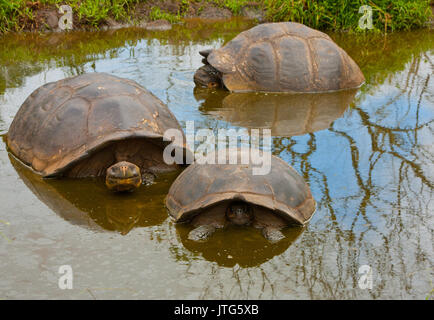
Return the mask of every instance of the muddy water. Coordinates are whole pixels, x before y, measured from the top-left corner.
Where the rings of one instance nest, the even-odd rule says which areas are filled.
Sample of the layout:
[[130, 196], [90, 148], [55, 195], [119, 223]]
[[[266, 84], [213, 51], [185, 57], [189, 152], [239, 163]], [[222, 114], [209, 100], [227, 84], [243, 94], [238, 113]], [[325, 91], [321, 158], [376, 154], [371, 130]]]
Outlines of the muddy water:
[[[221, 45], [252, 24], [239, 20], [232, 20], [226, 23], [203, 24], [193, 21], [165, 32], [150, 32], [134, 29], [98, 32], [42, 35], [11, 35], [0, 38], [0, 134], [5, 134], [18, 108], [32, 91], [44, 83], [87, 72], [105, 72], [136, 80], [165, 102], [185, 127], [185, 121], [194, 120], [196, 128], [269, 128], [273, 134], [272, 151], [297, 169], [308, 182], [319, 207], [308, 227], [285, 230], [286, 239], [276, 245], [269, 245], [257, 230], [231, 228], [216, 233], [209, 242], [197, 244], [187, 240], [189, 226], [174, 224], [168, 217], [164, 207], [164, 198], [177, 173], [159, 176], [157, 183], [125, 197], [109, 194], [100, 180], [43, 180], [16, 161], [7, 153], [4, 141], [0, 141], [0, 299], [29, 298], [79, 298], [86, 299], [119, 298], [249, 298], [270, 299], [427, 298], [433, 295], [433, 150], [434, 86], [433, 82], [434, 36], [427, 30], [379, 36], [331, 35], [361, 67], [368, 81], [358, 92], [317, 96], [299, 96], [286, 99], [273, 95], [255, 94], [239, 95], [216, 91], [195, 90], [192, 78], [195, 69], [201, 65], [199, 50]], [[60, 265], [71, 265], [74, 276], [73, 290], [60, 290], [58, 286]], [[373, 270], [373, 285], [371, 290], [360, 289], [358, 268], [368, 264]]]

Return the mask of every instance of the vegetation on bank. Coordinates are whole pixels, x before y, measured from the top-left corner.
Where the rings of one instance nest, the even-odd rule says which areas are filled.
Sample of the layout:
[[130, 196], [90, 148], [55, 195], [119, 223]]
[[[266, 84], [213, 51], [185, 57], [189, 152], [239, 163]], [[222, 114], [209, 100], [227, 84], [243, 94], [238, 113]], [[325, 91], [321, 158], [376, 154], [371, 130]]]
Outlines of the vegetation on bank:
[[199, 16], [205, 8], [211, 6], [216, 8], [229, 10], [233, 15], [245, 15], [247, 10], [256, 10], [265, 21], [292, 21], [299, 22], [320, 30], [358, 30], [358, 22], [362, 15], [359, 11], [360, 6], [365, 5], [371, 6], [373, 11], [373, 22], [374, 30], [381, 31], [407, 30], [424, 27], [431, 17], [430, 0], [258, 0], [254, 2], [247, 0], [30, 0], [0, 0], [0, 32], [27, 30], [37, 30], [42, 16], [51, 10], [53, 13], [62, 4], [70, 4], [74, 14], [74, 26], [79, 27], [98, 27], [110, 20], [133, 23], [142, 20], [154, 20], [165, 19], [172, 23], [180, 22], [184, 17]]
[[265, 2], [267, 3], [267, 14], [272, 21], [297, 21], [317, 29], [324, 30], [349, 30], [357, 28], [358, 22], [362, 15], [358, 9], [363, 5], [367, 5], [371, 6], [373, 15], [372, 20], [374, 29], [387, 31], [406, 30], [423, 27], [429, 19], [431, 12], [429, 0], [374, 0], [370, 1], [360, 0], [345, 0], [315, 1], [303, 0], [299, 1], [277, 0], [270, 0]]

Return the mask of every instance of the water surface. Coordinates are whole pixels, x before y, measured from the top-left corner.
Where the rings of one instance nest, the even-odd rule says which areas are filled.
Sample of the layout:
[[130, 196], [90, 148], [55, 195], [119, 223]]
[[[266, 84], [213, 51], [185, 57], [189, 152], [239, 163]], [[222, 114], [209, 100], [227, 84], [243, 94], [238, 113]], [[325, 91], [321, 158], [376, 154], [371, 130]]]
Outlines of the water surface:
[[[107, 298], [270, 299], [427, 298], [433, 294], [433, 148], [434, 86], [433, 81], [434, 35], [427, 30], [391, 34], [386, 37], [345, 34], [330, 34], [360, 66], [366, 77], [366, 84], [357, 92], [310, 97], [291, 97], [289, 102], [277, 95], [253, 94], [246, 95], [195, 89], [192, 79], [194, 72], [202, 63], [198, 50], [220, 46], [240, 32], [252, 26], [251, 22], [235, 19], [224, 23], [205, 24], [195, 21], [176, 26], [171, 31], [153, 32], [136, 29], [113, 30], [89, 33], [7, 35], [0, 38], [0, 134], [6, 134], [14, 115], [29, 94], [44, 83], [87, 72], [106, 72], [137, 81], [165, 102], [184, 126], [186, 121], [194, 120], [196, 128], [270, 128], [273, 136], [272, 151], [293, 166], [307, 181], [318, 204], [317, 212], [307, 227], [285, 230], [286, 239], [276, 245], [267, 244], [258, 230], [230, 228], [216, 233], [207, 243], [193, 243], [187, 239], [189, 225], [176, 225], [170, 220], [164, 207], [164, 197], [178, 172], [160, 176], [157, 183], [125, 197], [109, 193], [100, 180], [43, 180], [23, 166], [7, 153], [4, 141], [0, 139], [0, 299], [31, 298], [67, 298], [98, 299]], [[74, 290], [58, 289], [59, 265], [71, 264], [74, 274]], [[360, 265], [372, 266], [373, 290], [361, 290], [358, 285]]]

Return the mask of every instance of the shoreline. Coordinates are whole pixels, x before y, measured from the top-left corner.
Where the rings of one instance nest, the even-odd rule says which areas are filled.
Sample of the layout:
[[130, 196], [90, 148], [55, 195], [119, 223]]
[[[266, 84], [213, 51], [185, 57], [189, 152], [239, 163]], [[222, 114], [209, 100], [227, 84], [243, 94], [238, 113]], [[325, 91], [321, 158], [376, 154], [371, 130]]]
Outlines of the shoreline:
[[[253, 20], [257, 23], [267, 22], [288, 21], [300, 22], [310, 27], [323, 31], [348, 31], [386, 33], [394, 31], [424, 28], [432, 29], [434, 24], [434, 2], [427, 2], [422, 5], [418, 5], [419, 12], [413, 11], [413, 16], [401, 17], [384, 12], [382, 17], [380, 8], [374, 9], [374, 28], [370, 30], [361, 30], [357, 25], [360, 13], [349, 26], [338, 22], [339, 17], [336, 17], [334, 22], [327, 25], [311, 22], [305, 17], [294, 16], [293, 12], [286, 12], [282, 4], [277, 9], [272, 7], [267, 0], [256, 2], [229, 0], [152, 0], [144, 2], [137, 0], [125, 0], [123, 6], [116, 7], [113, 0], [111, 7], [107, 8], [99, 7], [88, 12], [83, 3], [72, 8], [72, 30], [92, 31], [136, 27], [152, 30], [162, 31], [171, 29], [173, 24], [183, 23], [191, 19], [199, 19], [205, 22], [223, 21], [235, 17], [240, 17]], [[59, 12], [59, 7], [68, 3], [68, 1], [50, 0], [41, 0], [34, 2], [23, 2], [25, 14], [15, 9], [9, 15], [5, 15], [5, 9], [0, 7], [0, 35], [13, 32], [65, 32], [58, 26], [64, 14]], [[399, 19], [403, 20], [407, 25], [397, 24]], [[130, 6], [124, 4], [129, 1], [136, 1]], [[273, 5], [284, 0], [274, 0]], [[350, 11], [358, 10], [352, 7]], [[96, 10], [106, 10], [100, 13]], [[322, 19], [326, 21], [326, 14]], [[316, 20], [322, 17], [317, 16]], [[412, 21], [410, 26], [408, 21]]]
[[[93, 31], [134, 27], [143, 28], [147, 30], [157, 30], [161, 31], [171, 29], [172, 24], [182, 23], [191, 19], [198, 19], [211, 22], [222, 21], [235, 17], [243, 17], [247, 19], [257, 20], [259, 23], [265, 21], [265, 13], [258, 7], [256, 3], [251, 4], [247, 4], [236, 14], [227, 8], [219, 7], [210, 2], [202, 1], [201, 3], [190, 0], [188, 8], [180, 8], [184, 1], [170, 0], [152, 0], [145, 2], [139, 2], [125, 12], [125, 16], [118, 17], [118, 19], [112, 15], [108, 15], [98, 20], [93, 20], [87, 17], [83, 17], [72, 8], [72, 31]], [[12, 29], [0, 31], [0, 35], [13, 32], [48, 32], [46, 31], [62, 32], [69, 31], [58, 28], [60, 20], [64, 14], [59, 12], [59, 7], [63, 4], [67, 4], [67, 0], [58, 4], [42, 4], [38, 1], [36, 2], [26, 2], [26, 8], [32, 11], [31, 18], [26, 15], [19, 17], [17, 22]], [[179, 13], [183, 10], [182, 15]]]

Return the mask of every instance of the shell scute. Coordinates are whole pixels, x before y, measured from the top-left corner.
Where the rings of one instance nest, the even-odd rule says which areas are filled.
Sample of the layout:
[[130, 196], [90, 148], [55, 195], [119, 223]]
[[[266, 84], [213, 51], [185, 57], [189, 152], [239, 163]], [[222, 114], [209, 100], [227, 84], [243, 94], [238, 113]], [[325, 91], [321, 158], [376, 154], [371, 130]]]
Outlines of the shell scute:
[[246, 62], [247, 66], [244, 70], [250, 79], [261, 87], [272, 91], [276, 76], [276, 66], [275, 61], [274, 50], [271, 44], [267, 42], [259, 42], [261, 43], [256, 43], [251, 46], [248, 53], [246, 57]]
[[74, 149], [82, 145], [82, 141], [86, 141], [87, 133], [87, 116], [90, 105], [87, 101], [81, 98], [74, 98], [69, 100], [65, 103], [42, 123], [41, 127], [32, 139], [33, 156], [42, 161], [48, 160], [53, 161], [63, 156], [63, 153], [70, 149]]
[[337, 90], [341, 88], [341, 80], [344, 72], [342, 58], [338, 47], [332, 42], [321, 38], [309, 39], [317, 68], [317, 75], [315, 84], [319, 91], [333, 90]]
[[311, 85], [313, 78], [313, 73], [311, 63], [309, 48], [306, 41], [293, 37], [286, 37], [279, 40], [278, 45], [280, 55], [279, 64], [280, 75], [279, 82], [281, 88], [284, 89], [298, 91], [303, 91]]

